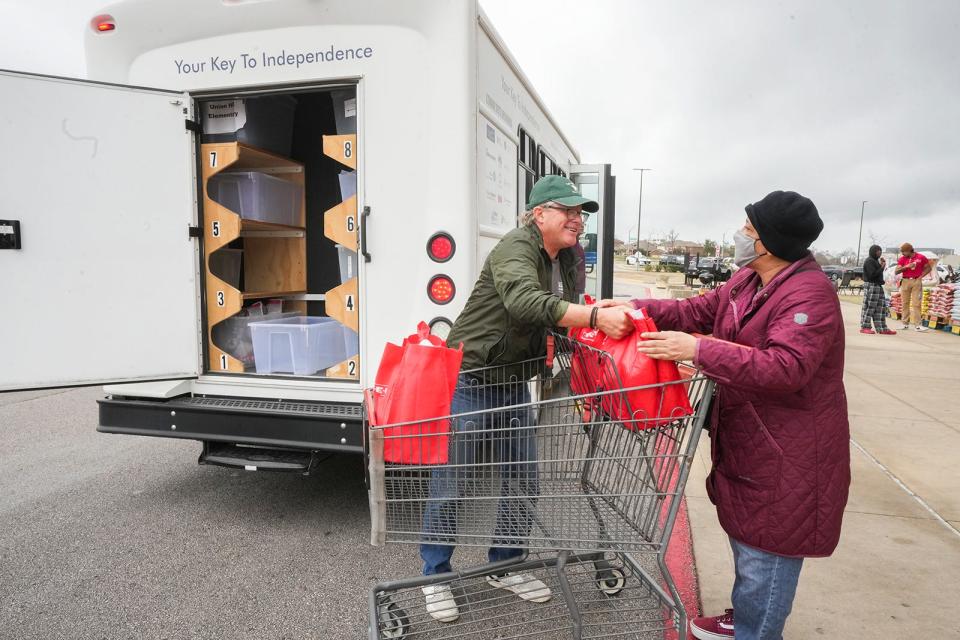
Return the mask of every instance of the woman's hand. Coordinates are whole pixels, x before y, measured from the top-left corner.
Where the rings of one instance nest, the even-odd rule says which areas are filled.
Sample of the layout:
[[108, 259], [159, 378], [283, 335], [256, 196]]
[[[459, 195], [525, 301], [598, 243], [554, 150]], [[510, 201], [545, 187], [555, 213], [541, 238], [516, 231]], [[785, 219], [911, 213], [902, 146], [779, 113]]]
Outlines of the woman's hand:
[[694, 360], [698, 339], [689, 334], [675, 331], [661, 331], [659, 332], [645, 332], [640, 335], [646, 340], [638, 342], [637, 347], [638, 351], [645, 354], [654, 359], [679, 361], [684, 360]]

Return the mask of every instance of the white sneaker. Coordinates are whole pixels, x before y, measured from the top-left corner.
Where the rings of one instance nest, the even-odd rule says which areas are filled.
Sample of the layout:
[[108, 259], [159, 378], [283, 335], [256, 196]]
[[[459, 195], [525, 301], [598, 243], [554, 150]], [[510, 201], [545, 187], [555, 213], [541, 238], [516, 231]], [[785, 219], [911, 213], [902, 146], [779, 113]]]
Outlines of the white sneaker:
[[900, 330], [908, 330], [910, 329], [910, 325], [906, 323], [904, 323], [900, 328]]
[[929, 331], [929, 327], [923, 326], [918, 324], [915, 328], [916, 331], [920, 332], [924, 332]]
[[525, 600], [540, 603], [549, 601], [552, 597], [552, 593], [545, 583], [535, 577], [525, 574], [508, 573], [501, 576], [487, 576], [487, 582], [494, 587], [508, 590]]
[[448, 584], [438, 584], [436, 585], [429, 585], [422, 587], [422, 591], [425, 596], [426, 602], [426, 610], [431, 617], [438, 621], [447, 623], [456, 621], [459, 617], [459, 611], [450, 587]]

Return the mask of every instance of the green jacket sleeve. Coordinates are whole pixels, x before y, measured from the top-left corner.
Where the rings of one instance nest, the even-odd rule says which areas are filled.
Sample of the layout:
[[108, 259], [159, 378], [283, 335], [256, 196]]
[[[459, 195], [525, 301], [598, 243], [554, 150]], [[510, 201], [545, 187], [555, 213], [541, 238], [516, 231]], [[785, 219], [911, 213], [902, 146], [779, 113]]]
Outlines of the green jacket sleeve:
[[541, 257], [537, 246], [518, 236], [498, 245], [490, 257], [491, 271], [495, 288], [509, 314], [518, 322], [543, 326], [555, 326], [566, 312], [570, 303], [541, 288], [538, 267]]

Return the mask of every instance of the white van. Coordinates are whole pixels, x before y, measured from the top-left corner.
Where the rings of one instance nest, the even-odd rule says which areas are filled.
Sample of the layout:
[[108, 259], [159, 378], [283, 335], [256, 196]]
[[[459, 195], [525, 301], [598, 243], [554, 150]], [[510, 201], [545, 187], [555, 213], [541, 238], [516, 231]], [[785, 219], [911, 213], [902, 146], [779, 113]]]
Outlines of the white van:
[[475, 1], [152, 0], [109, 5], [86, 25], [87, 81], [0, 71], [0, 155], [0, 291], [6, 312], [0, 315], [0, 391], [108, 383], [100, 407], [100, 432], [195, 439], [203, 443], [201, 462], [246, 468], [309, 471], [322, 451], [363, 451], [362, 388], [372, 384], [383, 345], [413, 332], [421, 319], [442, 335], [460, 312], [488, 252], [514, 226], [533, 181], [550, 172], [568, 175], [603, 207], [589, 222], [599, 261], [587, 280], [587, 294], [610, 296], [612, 284], [613, 181], [608, 165], [583, 165]]

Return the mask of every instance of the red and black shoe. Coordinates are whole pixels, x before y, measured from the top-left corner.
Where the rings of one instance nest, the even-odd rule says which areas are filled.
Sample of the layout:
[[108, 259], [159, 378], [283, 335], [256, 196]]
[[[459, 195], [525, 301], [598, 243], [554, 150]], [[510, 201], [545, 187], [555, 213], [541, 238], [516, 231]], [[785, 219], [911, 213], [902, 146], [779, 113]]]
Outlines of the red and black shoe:
[[700, 640], [726, 640], [735, 638], [734, 629], [734, 609], [726, 609], [724, 615], [713, 617], [699, 617], [690, 622], [690, 631], [694, 637]]

